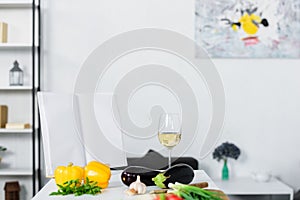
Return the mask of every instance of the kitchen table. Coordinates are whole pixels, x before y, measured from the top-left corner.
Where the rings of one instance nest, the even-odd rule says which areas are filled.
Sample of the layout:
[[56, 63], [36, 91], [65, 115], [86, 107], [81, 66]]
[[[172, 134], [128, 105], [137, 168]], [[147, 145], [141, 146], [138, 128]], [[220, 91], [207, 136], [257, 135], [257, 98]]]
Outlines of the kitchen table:
[[[92, 195], [84, 195], [76, 197], [74, 195], [58, 196], [49, 196], [50, 193], [57, 190], [54, 179], [51, 179], [31, 200], [62, 200], [60, 199], [69, 200], [73, 199], [80, 200], [151, 200], [153, 197], [150, 195], [141, 195], [129, 196], [123, 192], [128, 188], [122, 183], [120, 178], [122, 171], [112, 171], [112, 174], [110, 182], [109, 187], [103, 190], [102, 189], [102, 193], [94, 196]], [[218, 189], [217, 187], [210, 177], [202, 170], [195, 170], [195, 176], [192, 182], [194, 183], [199, 182], [208, 182], [210, 189]], [[158, 189], [155, 185], [147, 187], [147, 192], [152, 191], [150, 190]]]

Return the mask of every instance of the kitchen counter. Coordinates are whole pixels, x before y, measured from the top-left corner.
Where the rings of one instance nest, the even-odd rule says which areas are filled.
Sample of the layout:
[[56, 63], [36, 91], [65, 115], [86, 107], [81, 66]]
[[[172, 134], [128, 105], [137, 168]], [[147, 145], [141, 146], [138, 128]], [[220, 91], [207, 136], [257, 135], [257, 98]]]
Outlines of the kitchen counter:
[[[121, 182], [120, 176], [123, 171], [112, 171], [112, 176], [110, 182], [109, 187], [103, 190], [102, 193], [94, 196], [90, 195], [83, 195], [75, 198], [78, 200], [132, 200], [152, 200], [154, 196], [148, 195], [150, 194], [144, 195], [127, 196], [124, 192], [128, 187]], [[48, 196], [52, 192], [57, 191], [57, 187], [53, 178], [31, 199], [34, 200], [62, 200], [60, 199], [69, 200], [74, 199], [74, 195], [58, 196]], [[209, 189], [218, 189], [217, 187], [210, 177], [202, 170], [195, 170], [195, 176], [192, 182], [194, 183], [199, 182], [209, 182]], [[158, 189], [155, 185], [147, 187], [147, 192], [152, 191], [150, 190]]]

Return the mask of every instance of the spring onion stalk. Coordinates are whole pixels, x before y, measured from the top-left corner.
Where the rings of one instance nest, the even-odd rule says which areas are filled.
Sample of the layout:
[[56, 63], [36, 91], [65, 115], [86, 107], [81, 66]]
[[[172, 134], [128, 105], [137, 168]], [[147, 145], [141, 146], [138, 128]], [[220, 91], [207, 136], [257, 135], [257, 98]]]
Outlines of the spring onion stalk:
[[181, 197], [186, 200], [222, 200], [219, 193], [212, 191], [205, 190], [205, 189], [194, 186], [187, 185], [179, 183], [176, 182], [175, 184], [171, 183], [167, 184], [169, 185], [167, 186], [173, 190], [168, 190], [168, 193], [173, 193]]

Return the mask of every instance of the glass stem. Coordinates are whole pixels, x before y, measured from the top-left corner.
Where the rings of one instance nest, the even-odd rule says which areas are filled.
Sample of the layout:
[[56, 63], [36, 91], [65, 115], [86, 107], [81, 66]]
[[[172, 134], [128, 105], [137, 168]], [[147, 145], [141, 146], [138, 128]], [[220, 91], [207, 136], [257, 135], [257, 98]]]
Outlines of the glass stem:
[[171, 151], [172, 149], [170, 147], [169, 151], [168, 164], [169, 168], [171, 168]]

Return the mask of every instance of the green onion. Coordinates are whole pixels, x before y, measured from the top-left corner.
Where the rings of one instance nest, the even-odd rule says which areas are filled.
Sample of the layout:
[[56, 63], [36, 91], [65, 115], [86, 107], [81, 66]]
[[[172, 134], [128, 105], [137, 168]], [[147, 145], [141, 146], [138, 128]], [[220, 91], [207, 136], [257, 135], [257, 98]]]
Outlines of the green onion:
[[187, 185], [179, 183], [174, 183], [176, 184], [170, 183], [168, 185], [169, 188], [174, 189], [167, 192], [173, 193], [185, 199], [186, 200], [222, 200], [222, 198], [220, 198], [220, 194], [216, 192], [205, 190], [205, 189], [194, 186]]

